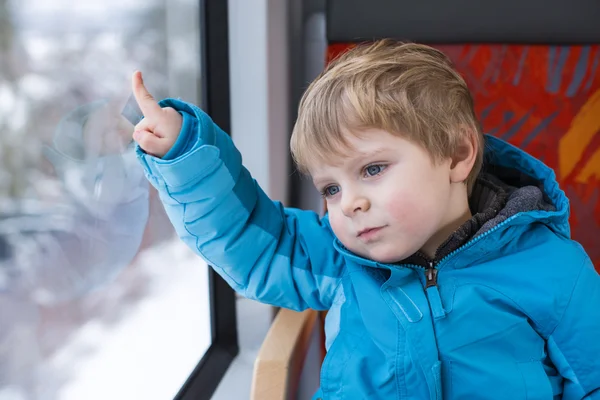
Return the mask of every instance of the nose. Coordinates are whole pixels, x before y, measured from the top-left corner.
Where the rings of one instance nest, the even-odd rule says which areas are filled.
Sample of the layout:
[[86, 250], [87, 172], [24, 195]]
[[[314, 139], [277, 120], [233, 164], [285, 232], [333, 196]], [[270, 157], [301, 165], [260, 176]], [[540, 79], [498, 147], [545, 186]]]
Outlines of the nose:
[[358, 193], [345, 190], [342, 194], [341, 206], [343, 214], [348, 217], [355, 215], [358, 211], [365, 212], [370, 209], [370, 203], [369, 199], [365, 195]]

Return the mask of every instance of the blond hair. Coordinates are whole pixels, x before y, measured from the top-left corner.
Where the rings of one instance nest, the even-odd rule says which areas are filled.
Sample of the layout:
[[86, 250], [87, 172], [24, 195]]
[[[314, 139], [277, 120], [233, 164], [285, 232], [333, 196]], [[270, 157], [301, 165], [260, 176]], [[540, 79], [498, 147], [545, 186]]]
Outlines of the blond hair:
[[318, 162], [328, 164], [334, 156], [340, 156], [350, 148], [344, 132], [355, 132], [369, 128], [381, 129], [403, 137], [421, 146], [432, 156], [432, 160], [442, 160], [457, 155], [458, 147], [466, 138], [474, 141], [477, 151], [475, 163], [466, 182], [469, 193], [482, 165], [483, 151], [483, 136], [474, 111], [473, 100], [465, 81], [455, 69], [451, 61], [440, 51], [428, 46], [385, 39], [373, 43], [356, 46], [332, 61], [327, 67], [310, 85], [301, 99], [297, 121], [294, 127], [290, 145], [293, 157], [300, 171], [309, 174], [311, 166]]

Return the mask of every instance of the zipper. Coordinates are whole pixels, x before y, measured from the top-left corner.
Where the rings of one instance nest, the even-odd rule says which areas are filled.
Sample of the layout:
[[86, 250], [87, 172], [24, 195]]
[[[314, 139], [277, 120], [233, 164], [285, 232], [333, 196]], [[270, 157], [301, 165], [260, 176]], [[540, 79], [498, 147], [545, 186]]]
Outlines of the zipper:
[[520, 214], [516, 214], [509, 218], [488, 231], [483, 233], [447, 255], [440, 260], [439, 261], [433, 260], [428, 261], [428, 266], [424, 267], [419, 265], [412, 264], [404, 266], [413, 269], [423, 271], [425, 278], [425, 292], [434, 318], [436, 319], [443, 318], [446, 314], [446, 312], [441, 301], [438, 285], [438, 275], [439, 271], [445, 262], [456, 255], [458, 253], [474, 245], [486, 237], [499, 229], [517, 217]]
[[425, 287], [425, 291], [432, 315], [435, 320], [443, 318], [447, 315], [446, 309], [444, 308], [438, 288], [437, 284], [437, 280], [438, 270], [435, 261], [429, 261], [429, 267], [425, 269], [425, 276], [426, 282]]
[[423, 271], [425, 272], [426, 282], [429, 282], [431, 287], [437, 285], [437, 276], [442, 264], [443, 264], [458, 253], [474, 245], [489, 235], [493, 233], [519, 216], [522, 213], [517, 213], [491, 229], [476, 237], [444, 257], [440, 260], [436, 261], [429, 261], [429, 266], [426, 268], [422, 266], [413, 264], [406, 264], [402, 266]]
[[429, 263], [429, 267], [425, 269], [425, 274], [426, 282], [425, 289], [429, 289], [428, 288], [437, 286], [437, 280], [438, 270], [436, 267], [437, 263], [433, 262], [435, 261], [430, 261]]

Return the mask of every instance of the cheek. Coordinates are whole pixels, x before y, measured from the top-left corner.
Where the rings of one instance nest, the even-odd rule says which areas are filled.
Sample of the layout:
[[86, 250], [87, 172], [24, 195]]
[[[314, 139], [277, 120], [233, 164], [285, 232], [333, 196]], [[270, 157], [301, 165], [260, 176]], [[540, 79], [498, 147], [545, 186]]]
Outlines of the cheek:
[[422, 221], [421, 217], [428, 205], [417, 196], [413, 195], [400, 195], [394, 196], [385, 206], [388, 214], [393, 220], [400, 223], [405, 229], [409, 229], [411, 230], [419, 225]]
[[442, 193], [432, 191], [430, 185], [423, 185], [419, 188], [414, 187], [408, 190], [395, 193], [385, 205], [388, 215], [395, 221], [408, 233], [419, 236], [419, 233], [427, 234], [439, 220], [440, 214], [444, 212], [445, 207]]
[[329, 218], [329, 222], [334, 233], [339, 239], [343, 239], [345, 230], [344, 227], [345, 226], [344, 221], [345, 216], [340, 212], [334, 209], [328, 209]]

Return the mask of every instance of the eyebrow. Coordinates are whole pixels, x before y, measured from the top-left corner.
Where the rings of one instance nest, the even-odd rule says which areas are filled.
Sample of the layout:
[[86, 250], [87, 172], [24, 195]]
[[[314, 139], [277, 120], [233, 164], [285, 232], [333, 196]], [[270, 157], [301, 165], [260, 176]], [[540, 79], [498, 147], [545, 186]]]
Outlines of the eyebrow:
[[313, 185], [318, 188], [319, 188], [329, 179], [325, 178], [320, 178], [322, 179], [313, 180]]
[[357, 159], [362, 159], [371, 157], [379, 155], [379, 154], [384, 153], [390, 150], [390, 149], [385, 147], [381, 147], [376, 149], [372, 151], [365, 152], [357, 151]]

